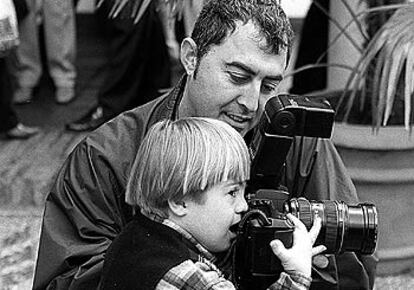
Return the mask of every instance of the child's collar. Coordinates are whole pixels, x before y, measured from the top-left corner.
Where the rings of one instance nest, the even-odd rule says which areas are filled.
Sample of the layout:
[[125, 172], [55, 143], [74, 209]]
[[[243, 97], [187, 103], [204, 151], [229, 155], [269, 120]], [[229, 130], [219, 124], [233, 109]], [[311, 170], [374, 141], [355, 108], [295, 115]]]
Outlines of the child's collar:
[[141, 209], [141, 214], [151, 220], [169, 227], [179, 233], [187, 240], [191, 243], [192, 246], [196, 248], [201, 257], [197, 259], [199, 261], [204, 258], [212, 263], [216, 262], [216, 257], [211, 253], [203, 246], [186, 230], [171, 220], [162, 216], [158, 213], [145, 211]]

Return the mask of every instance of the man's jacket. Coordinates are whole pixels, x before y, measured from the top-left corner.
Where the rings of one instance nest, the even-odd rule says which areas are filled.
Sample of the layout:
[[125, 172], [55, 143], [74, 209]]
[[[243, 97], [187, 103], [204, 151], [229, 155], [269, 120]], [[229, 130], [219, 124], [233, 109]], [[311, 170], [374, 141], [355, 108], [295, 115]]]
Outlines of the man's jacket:
[[[46, 200], [33, 287], [35, 289], [96, 289], [99, 282], [106, 251], [112, 241], [133, 215], [133, 209], [124, 202], [125, 188], [132, 163], [145, 133], [153, 123], [166, 118], [174, 119], [185, 83], [183, 79], [171, 92], [145, 105], [124, 113], [105, 124], [90, 134], [78, 144], [63, 165]], [[356, 191], [336, 150], [330, 141], [306, 138], [301, 142], [294, 142], [287, 158], [286, 177], [286, 184], [290, 191], [295, 189], [300, 195], [304, 194], [308, 199], [319, 200], [327, 199], [344, 201], [350, 204], [358, 203]], [[358, 258], [352, 253], [345, 253], [338, 258], [330, 257], [328, 268], [314, 270], [312, 288], [317, 289], [369, 289], [375, 267], [375, 260], [371, 257]], [[340, 274], [340, 282], [338, 287], [337, 279], [338, 270]]]

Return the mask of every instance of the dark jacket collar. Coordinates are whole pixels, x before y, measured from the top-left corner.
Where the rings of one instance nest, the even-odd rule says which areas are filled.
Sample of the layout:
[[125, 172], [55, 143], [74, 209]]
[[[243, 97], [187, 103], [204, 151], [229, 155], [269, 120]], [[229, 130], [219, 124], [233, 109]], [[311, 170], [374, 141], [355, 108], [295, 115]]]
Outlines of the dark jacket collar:
[[166, 119], [176, 120], [178, 117], [178, 113], [179, 105], [182, 99], [184, 90], [186, 83], [186, 75], [184, 74], [174, 88], [163, 96], [159, 97], [162, 99], [157, 105], [154, 109], [149, 119], [146, 130], [147, 130], [155, 123], [161, 120]]

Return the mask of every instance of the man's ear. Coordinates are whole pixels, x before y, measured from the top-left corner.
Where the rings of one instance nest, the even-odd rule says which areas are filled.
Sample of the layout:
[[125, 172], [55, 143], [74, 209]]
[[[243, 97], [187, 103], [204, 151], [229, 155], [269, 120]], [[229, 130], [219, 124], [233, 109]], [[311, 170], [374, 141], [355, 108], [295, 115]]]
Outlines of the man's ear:
[[181, 201], [168, 200], [169, 210], [170, 208], [170, 212], [179, 217], [182, 217], [186, 215], [187, 213], [187, 206], [185, 202], [186, 201], [181, 200]]
[[187, 75], [192, 75], [194, 72], [196, 68], [197, 62], [197, 46], [193, 39], [189, 37], [187, 37], [182, 41], [181, 48], [181, 56], [180, 54], [182, 64], [184, 68], [186, 71]]

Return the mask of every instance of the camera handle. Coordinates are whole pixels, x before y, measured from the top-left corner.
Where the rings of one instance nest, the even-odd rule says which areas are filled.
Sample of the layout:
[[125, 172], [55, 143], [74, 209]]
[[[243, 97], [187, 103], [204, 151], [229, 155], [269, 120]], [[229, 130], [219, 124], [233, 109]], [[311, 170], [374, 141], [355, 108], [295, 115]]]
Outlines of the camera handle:
[[[317, 158], [318, 152], [318, 148], [320, 140], [316, 138], [316, 141], [312, 143], [311, 148], [307, 148], [306, 152], [313, 152], [309, 159], [305, 159], [304, 150], [304, 136], [300, 136], [292, 142], [296, 143], [299, 138], [298, 151], [292, 155], [297, 158], [296, 163], [293, 182], [290, 194], [291, 198], [297, 198], [303, 196], [313, 171], [315, 163]], [[293, 149], [297, 147], [294, 145]]]
[[294, 137], [269, 134], [265, 132], [261, 133], [258, 132], [250, 144], [250, 148], [253, 158], [251, 168], [251, 174], [249, 184], [249, 191], [254, 192], [259, 189], [277, 189], [279, 186], [283, 171], [286, 156], [290, 148]]

